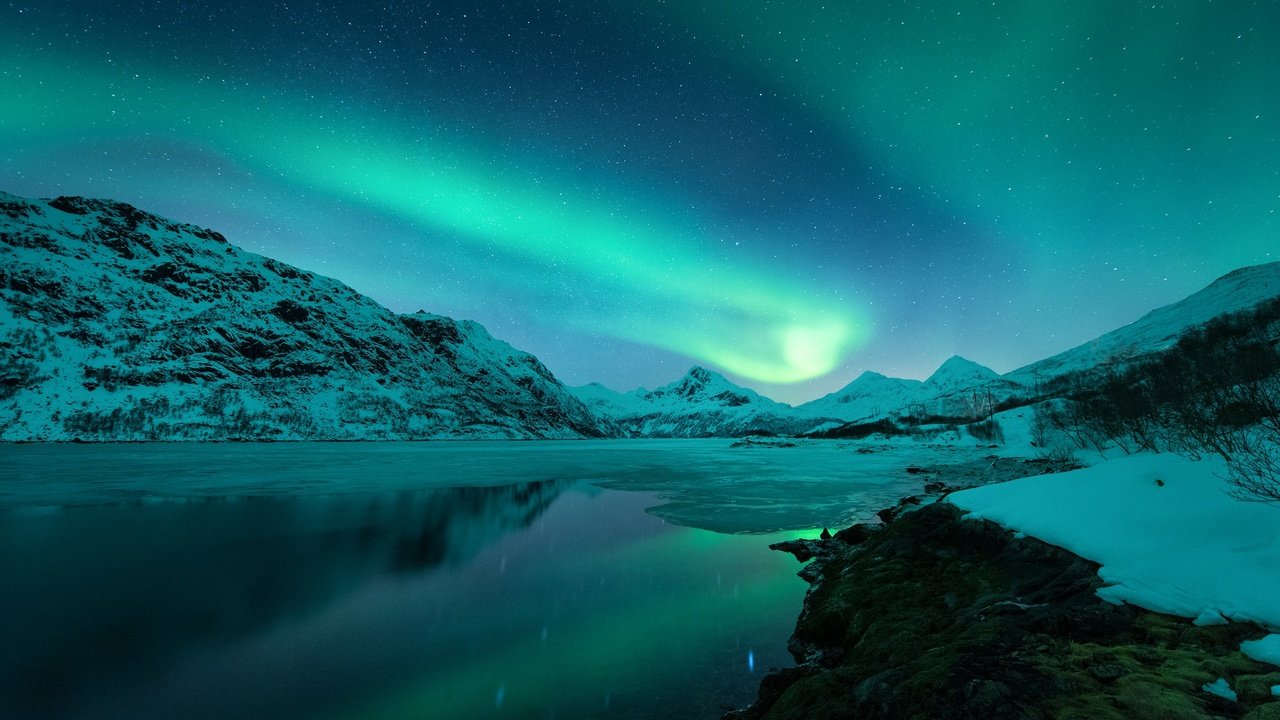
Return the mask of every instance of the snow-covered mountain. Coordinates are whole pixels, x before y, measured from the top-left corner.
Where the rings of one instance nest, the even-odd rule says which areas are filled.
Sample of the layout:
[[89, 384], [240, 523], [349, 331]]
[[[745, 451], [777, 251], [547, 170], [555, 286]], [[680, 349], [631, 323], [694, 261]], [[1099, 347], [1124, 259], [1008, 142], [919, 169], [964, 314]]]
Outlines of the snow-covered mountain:
[[957, 355], [952, 355], [927, 379], [923, 382], [920, 389], [925, 395], [935, 397], [970, 391], [1000, 378], [999, 374], [985, 366]]
[[700, 367], [664, 388], [619, 393], [595, 384], [566, 390], [535, 357], [494, 339], [479, 324], [428, 314], [397, 315], [340, 283], [236, 248], [214, 231], [166, 220], [121, 203], [69, 197], [34, 202], [0, 192], [0, 440], [225, 439], [229, 438], [338, 439], [631, 436], [676, 437], [735, 436], [754, 431], [795, 434], [833, 420], [857, 422], [921, 412], [938, 415], [960, 414], [981, 397], [998, 402], [1056, 376], [1166, 349], [1190, 328], [1280, 295], [1280, 262], [1238, 269], [1187, 298], [1095, 340], [1002, 376], [972, 361], [952, 356], [925, 382], [866, 372], [841, 390], [795, 408], [776, 402]]
[[1187, 331], [1221, 315], [1251, 308], [1266, 300], [1280, 296], [1280, 261], [1237, 269], [1219, 278], [1203, 289], [1182, 300], [1152, 311], [1136, 321], [1074, 348], [1015, 370], [1005, 375], [1005, 379], [1030, 387], [1046, 380], [1072, 372], [1090, 369], [1110, 362], [1121, 361], [1169, 348]]
[[1144, 356], [1170, 348], [1186, 332], [1224, 314], [1250, 309], [1265, 301], [1280, 296], [1280, 262], [1236, 269], [1185, 299], [1150, 312], [1137, 321], [1067, 351], [1000, 376], [988, 368], [958, 356], [951, 357], [926, 381], [891, 378], [872, 372], [865, 372], [843, 389], [797, 407], [797, 411], [861, 422], [922, 411], [936, 415], [970, 415], [976, 405], [998, 403], [1016, 395], [1031, 396], [1047, 381], [1069, 373], [1089, 370], [1107, 364]]
[[955, 354], [942, 364], [921, 386], [922, 399], [918, 402], [930, 414], [945, 416], [977, 416], [991, 413], [995, 404], [1012, 396], [1027, 392], [1022, 385], [1001, 376], [991, 369]]
[[923, 381], [889, 377], [873, 371], [865, 371], [842, 389], [798, 406], [797, 410], [805, 413], [837, 418], [848, 422], [883, 417], [908, 407], [922, 395]]
[[717, 373], [695, 366], [677, 381], [652, 391], [641, 388], [625, 393], [615, 392], [596, 383], [568, 389], [598, 416], [615, 423], [623, 435], [631, 437], [689, 437], [738, 436], [759, 432], [792, 434], [808, 431], [833, 419], [805, 412], [762, 396], [752, 390], [736, 385]]
[[985, 400], [988, 392], [1004, 397], [1019, 387], [1005, 381], [993, 370], [957, 355], [948, 359], [925, 381], [890, 377], [871, 371], [864, 372], [848, 385], [838, 391], [797, 407], [797, 411], [839, 418], [849, 422], [867, 421], [897, 415], [919, 414], [934, 415], [960, 415], [971, 413], [974, 396], [981, 395]]
[[34, 202], [0, 192], [0, 440], [256, 439], [569, 438], [606, 434], [606, 429], [532, 356], [494, 338], [479, 324], [425, 313], [399, 316], [337, 281], [235, 248], [214, 231], [166, 220], [121, 203], [70, 197]]

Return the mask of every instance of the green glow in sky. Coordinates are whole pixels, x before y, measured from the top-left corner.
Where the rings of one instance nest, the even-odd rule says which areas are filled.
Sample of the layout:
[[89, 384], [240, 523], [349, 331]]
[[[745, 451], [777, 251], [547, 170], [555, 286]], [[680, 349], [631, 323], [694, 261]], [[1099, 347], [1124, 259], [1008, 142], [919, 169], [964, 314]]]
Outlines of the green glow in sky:
[[1062, 273], [1116, 264], [1146, 265], [1161, 254], [1208, 260], [1221, 269], [1261, 261], [1279, 242], [1280, 93], [1275, 80], [1280, 51], [1274, 36], [1280, 14], [1273, 3], [1215, 3], [1196, 0], [1150, 3], [1085, 0], [1067, 3], [966, 1], [942, 4], [797, 2], [773, 3], [749, 0], [710, 14], [698, 3], [678, 2], [671, 6], [678, 21], [696, 26], [764, 82], [805, 102], [853, 148], [872, 157], [902, 185], [952, 209], [1005, 240], [1012, 257], [1025, 256], [1048, 283], [1062, 283]]
[[667, 348], [747, 378], [774, 383], [799, 382], [831, 372], [865, 336], [863, 314], [831, 292], [789, 279], [783, 272], [721, 250], [730, 239], [700, 228], [708, 224], [620, 184], [585, 193], [550, 169], [494, 168], [481, 143], [405, 141], [400, 126], [380, 121], [366, 110], [331, 106], [299, 96], [201, 80], [120, 60], [96, 61], [68, 53], [38, 52], [11, 44], [2, 62], [16, 70], [0, 75], [0, 94], [8, 99], [0, 113], [0, 141], [38, 146], [97, 139], [182, 137], [257, 173], [415, 223], [428, 243], [433, 234], [446, 233], [514, 268], [512, 277], [533, 286], [551, 283], [576, 287], [581, 306], [540, 308], [590, 332]]
[[565, 3], [342, 5], [329, 14], [240, 3], [197, 3], [157, 9], [78, 2], [11, 7], [0, 20], [0, 168], [17, 194], [96, 193], [220, 228], [245, 247], [343, 280], [396, 310], [425, 309], [482, 321], [498, 336], [534, 353], [572, 385], [598, 379], [617, 389], [670, 382], [692, 361], [710, 365], [780, 399], [799, 402], [839, 388], [865, 369], [922, 378], [955, 352], [1004, 371], [1088, 341], [1241, 266], [1280, 258], [1280, 181], [1279, 4], [1191, 0], [1145, 3], [960, 0], [950, 3], [774, 1]]

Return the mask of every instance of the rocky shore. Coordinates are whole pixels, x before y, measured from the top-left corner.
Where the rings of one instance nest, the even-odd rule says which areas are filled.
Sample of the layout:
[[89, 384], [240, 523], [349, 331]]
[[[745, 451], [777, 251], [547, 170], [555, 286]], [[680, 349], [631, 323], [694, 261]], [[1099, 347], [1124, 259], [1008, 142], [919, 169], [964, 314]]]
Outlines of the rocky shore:
[[800, 573], [811, 585], [789, 647], [799, 666], [773, 672], [763, 680], [755, 704], [724, 716], [734, 720], [926, 718], [992, 720], [1035, 718], [1142, 720], [1208, 718], [1280, 719], [1280, 699], [1272, 696], [1271, 687], [1280, 684], [1280, 670], [1242, 655], [1239, 642], [1266, 634], [1251, 623], [1198, 627], [1189, 621], [1099, 599], [1097, 565], [1061, 549], [985, 521], [966, 520], [955, 506], [939, 501], [908, 512], [889, 513], [885, 526], [854, 526], [826, 539], [797, 541], [776, 546], [810, 562]]

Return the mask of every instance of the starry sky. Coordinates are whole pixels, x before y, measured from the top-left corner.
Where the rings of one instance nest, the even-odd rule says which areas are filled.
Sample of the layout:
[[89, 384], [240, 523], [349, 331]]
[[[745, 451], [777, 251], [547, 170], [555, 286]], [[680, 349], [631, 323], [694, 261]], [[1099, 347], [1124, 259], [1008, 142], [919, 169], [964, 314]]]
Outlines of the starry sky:
[[480, 321], [496, 336], [537, 355], [569, 385], [597, 381], [620, 390], [668, 383], [697, 362], [783, 401], [800, 402], [837, 389], [866, 369], [921, 378], [954, 353], [1003, 372], [1078, 344], [1186, 295], [1235, 267], [1280, 259], [1280, 5], [1269, 1], [857, 2], [768, 1], [274, 2], [40, 0], [0, 4], [0, 189], [26, 196], [83, 195], [115, 198], [173, 218], [219, 229], [238, 245], [344, 281], [397, 311], [427, 311]]

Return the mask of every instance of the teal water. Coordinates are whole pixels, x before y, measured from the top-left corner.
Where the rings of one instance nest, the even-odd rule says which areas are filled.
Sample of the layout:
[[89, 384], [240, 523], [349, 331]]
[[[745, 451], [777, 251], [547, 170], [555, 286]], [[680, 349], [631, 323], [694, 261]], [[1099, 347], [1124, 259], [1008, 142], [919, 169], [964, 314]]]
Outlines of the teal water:
[[711, 718], [750, 701], [765, 669], [792, 663], [784, 648], [806, 588], [791, 557], [767, 550], [768, 543], [868, 514], [918, 485], [899, 471], [911, 459], [896, 451], [861, 456], [834, 442], [813, 447], [732, 449], [719, 440], [519, 443], [28, 445], [0, 448], [0, 718]]

